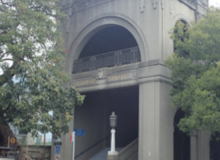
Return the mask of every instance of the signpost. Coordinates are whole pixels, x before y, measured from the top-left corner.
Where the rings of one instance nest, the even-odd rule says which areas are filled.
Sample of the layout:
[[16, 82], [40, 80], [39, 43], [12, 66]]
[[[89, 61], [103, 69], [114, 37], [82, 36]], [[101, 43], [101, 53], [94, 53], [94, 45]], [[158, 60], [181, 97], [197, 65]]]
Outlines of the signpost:
[[13, 144], [15, 144], [16, 141], [14, 137], [11, 137], [10, 139], [10, 143]]
[[74, 129], [76, 137], [77, 136], [85, 136], [85, 130], [79, 129]]
[[54, 142], [55, 148], [55, 160], [60, 160], [60, 153], [62, 142], [61, 143], [60, 139], [58, 139]]
[[60, 154], [60, 146], [56, 146], [55, 149], [55, 154]]
[[74, 131], [70, 133], [70, 140], [73, 144], [73, 145], [72, 160], [76, 159], [75, 158], [75, 136], [85, 136], [85, 130], [79, 129], [74, 129]]
[[55, 160], [60, 160], [60, 153], [59, 155], [55, 155]]
[[62, 142], [54, 142], [54, 145], [57, 146], [59, 145], [60, 147], [62, 144]]
[[16, 141], [15, 137], [11, 137], [9, 141], [10, 141], [10, 147], [15, 147], [15, 143]]
[[0, 146], [0, 160], [15, 160], [16, 156], [16, 138], [14, 137], [8, 137], [8, 146], [6, 147]]
[[56, 145], [58, 146], [55, 146], [55, 160], [60, 160], [60, 145]]
[[76, 134], [74, 130], [72, 133], [71, 131], [70, 140], [73, 144], [73, 149], [72, 156], [72, 160], [76, 159], [75, 158], [75, 136]]

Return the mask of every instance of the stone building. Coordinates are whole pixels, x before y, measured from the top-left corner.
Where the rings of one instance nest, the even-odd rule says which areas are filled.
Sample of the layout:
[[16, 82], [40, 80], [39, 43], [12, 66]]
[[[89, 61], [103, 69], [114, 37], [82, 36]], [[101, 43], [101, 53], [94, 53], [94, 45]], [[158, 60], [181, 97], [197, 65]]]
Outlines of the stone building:
[[[119, 151], [117, 156], [112, 159], [129, 160], [210, 160], [209, 143], [209, 134], [202, 132], [196, 132], [191, 137], [181, 132], [176, 126], [183, 114], [181, 111], [176, 111], [171, 107], [170, 92], [170, 70], [165, 66], [163, 61], [173, 52], [173, 44], [169, 33], [179, 20], [189, 24], [198, 19], [205, 14], [205, 9], [208, 5], [208, 0], [74, 0], [63, 0], [61, 4], [64, 12], [68, 15], [68, 20], [63, 26], [62, 31], [67, 44], [66, 48], [68, 52], [66, 59], [66, 71], [72, 75], [74, 85], [86, 96], [85, 102], [83, 106], [75, 108], [74, 121], [70, 125], [70, 129], [84, 129], [85, 135], [76, 137], [76, 151], [75, 155], [77, 160], [87, 160], [89, 159], [106, 160], [102, 158], [97, 159], [95, 155], [105, 153], [110, 145], [110, 137], [109, 115], [114, 111], [118, 117], [118, 124], [116, 128], [116, 146]], [[72, 144], [69, 139], [69, 134], [62, 136], [61, 160], [68, 160], [72, 158]]]

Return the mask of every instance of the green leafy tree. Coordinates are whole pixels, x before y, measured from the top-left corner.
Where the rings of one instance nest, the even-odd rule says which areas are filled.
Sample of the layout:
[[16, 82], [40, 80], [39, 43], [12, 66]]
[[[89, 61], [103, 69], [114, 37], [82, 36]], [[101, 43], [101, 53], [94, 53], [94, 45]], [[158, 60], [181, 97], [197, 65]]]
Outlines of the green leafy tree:
[[174, 106], [178, 109], [182, 109], [185, 113], [185, 117], [180, 120], [179, 126], [182, 131], [190, 133], [195, 130], [201, 130], [208, 131], [214, 134], [220, 131], [220, 58], [220, 10], [218, 9], [211, 8], [205, 16], [186, 31], [186, 26], [181, 21], [177, 24], [172, 35], [172, 39], [174, 40], [175, 52], [172, 56], [170, 56], [166, 62], [167, 66], [172, 70], [172, 82], [173, 88], [171, 92], [172, 99]]
[[[60, 11], [58, 0], [0, 0], [0, 75], [0, 145], [6, 145], [7, 143], [8, 136], [13, 136], [13, 134], [8, 126], [9, 123], [27, 132], [31, 132], [35, 136], [39, 131], [44, 133], [49, 132], [59, 135], [68, 131], [68, 127], [67, 123], [71, 120], [74, 106], [82, 104], [84, 97], [80, 95], [77, 91], [71, 84], [70, 76], [63, 72], [65, 63], [65, 54], [66, 52], [59, 27], [63, 19], [65, 18]], [[52, 111], [53, 115], [48, 114]]]

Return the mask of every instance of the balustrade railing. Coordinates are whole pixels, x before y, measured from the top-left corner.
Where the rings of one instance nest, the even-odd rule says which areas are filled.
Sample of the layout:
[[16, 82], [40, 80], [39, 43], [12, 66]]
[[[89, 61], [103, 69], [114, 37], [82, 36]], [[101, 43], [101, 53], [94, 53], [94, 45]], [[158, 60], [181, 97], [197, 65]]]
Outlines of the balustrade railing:
[[117, 156], [117, 160], [131, 160], [138, 159], [138, 138], [136, 139], [120, 151], [119, 152]]
[[135, 63], [139, 61], [140, 61], [140, 52], [138, 47], [131, 47], [133, 48], [129, 48], [121, 50], [110, 52], [93, 56], [82, 58], [74, 61], [73, 68], [73, 73], [76, 73], [88, 71], [95, 70], [99, 68], [108, 67], [118, 66], [128, 64]]

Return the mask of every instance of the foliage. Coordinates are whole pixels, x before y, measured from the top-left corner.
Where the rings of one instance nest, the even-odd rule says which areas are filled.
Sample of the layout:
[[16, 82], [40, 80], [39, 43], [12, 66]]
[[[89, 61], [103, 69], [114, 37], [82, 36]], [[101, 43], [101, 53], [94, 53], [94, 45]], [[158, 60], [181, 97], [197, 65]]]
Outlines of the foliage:
[[185, 117], [180, 120], [179, 126], [182, 131], [191, 133], [194, 130], [204, 130], [209, 131], [212, 133], [219, 132], [220, 130], [220, 57], [220, 10], [212, 8], [208, 12], [206, 16], [196, 23], [186, 31], [182, 22], [179, 22], [175, 28], [172, 37], [175, 43], [175, 53], [171, 56], [170, 56], [166, 62], [167, 66], [172, 70], [172, 81], [173, 88], [171, 92], [172, 100], [175, 107], [182, 109], [185, 113]]
[[[59, 135], [68, 131], [68, 127], [67, 123], [71, 120], [74, 106], [82, 104], [84, 97], [80, 95], [74, 87], [70, 85], [70, 77], [66, 73], [62, 72], [64, 70], [65, 50], [61, 35], [59, 28], [64, 16], [60, 13], [59, 0], [0, 0], [0, 13], [1, 17], [0, 26], [0, 67], [2, 70], [0, 77], [0, 116], [4, 117], [5, 122], [10, 123], [27, 132], [32, 132], [33, 136], [37, 134], [37, 131], [46, 132], [51, 132]], [[65, 83], [69, 87], [63, 87]], [[53, 111], [53, 115], [48, 113]]]

